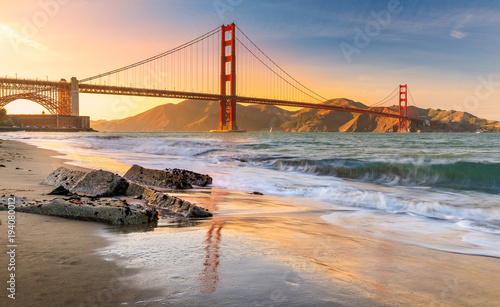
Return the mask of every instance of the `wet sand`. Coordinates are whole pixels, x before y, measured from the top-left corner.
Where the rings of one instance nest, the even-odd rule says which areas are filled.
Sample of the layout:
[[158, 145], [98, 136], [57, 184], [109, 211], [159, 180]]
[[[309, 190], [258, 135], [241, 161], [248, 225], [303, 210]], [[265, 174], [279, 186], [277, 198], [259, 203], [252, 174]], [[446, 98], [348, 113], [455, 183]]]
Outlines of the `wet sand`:
[[[498, 306], [500, 302], [500, 259], [495, 258], [454, 254], [396, 242], [324, 222], [319, 216], [330, 213], [319, 207], [265, 195], [249, 195], [217, 188], [174, 194], [197, 202], [216, 214], [213, 219], [186, 223], [164, 219], [156, 229], [131, 229], [45, 216], [17, 214], [18, 230], [17, 281], [16, 305], [6, 299], [7, 290], [0, 290], [0, 306], [17, 306], [177, 306]], [[58, 154], [19, 143], [2, 141], [0, 149], [3, 158], [15, 154], [10, 163], [0, 161], [8, 167], [0, 169], [2, 194], [36, 197], [53, 189], [36, 184], [65, 160], [49, 158]], [[3, 251], [7, 246], [6, 211], [0, 213], [0, 237]], [[7, 268], [6, 252], [2, 252], [0, 268]], [[0, 269], [1, 279], [6, 279], [7, 269]], [[24, 171], [14, 169], [19, 165]]]
[[[222, 299], [216, 292], [225, 290], [220, 281], [231, 277], [234, 284], [243, 277], [234, 277], [234, 270], [261, 285], [260, 289], [239, 288], [242, 294], [254, 291], [254, 305], [313, 306], [486, 306], [498, 306], [500, 302], [498, 291], [500, 287], [500, 258], [464, 255], [435, 250], [396, 242], [362, 232], [335, 226], [321, 220], [319, 216], [330, 213], [319, 208], [282, 203], [280, 198], [276, 197], [239, 194], [221, 189], [213, 189], [207, 193], [183, 197], [200, 202], [218, 212], [214, 219], [202, 226], [206, 229], [206, 249], [213, 245], [208, 238], [213, 237], [213, 227], [219, 231], [217, 275], [212, 279], [213, 296]], [[266, 269], [257, 268], [259, 261], [264, 267], [271, 262], [272, 272], [278, 276], [271, 285], [266, 285], [268, 276]], [[247, 253], [255, 256], [255, 260], [244, 255], [247, 265], [239, 265], [235, 259]], [[224, 262], [237, 264], [228, 268]], [[147, 234], [135, 238], [142, 240]], [[200, 293], [204, 289], [200, 283]], [[238, 248], [243, 249], [239, 256]]]

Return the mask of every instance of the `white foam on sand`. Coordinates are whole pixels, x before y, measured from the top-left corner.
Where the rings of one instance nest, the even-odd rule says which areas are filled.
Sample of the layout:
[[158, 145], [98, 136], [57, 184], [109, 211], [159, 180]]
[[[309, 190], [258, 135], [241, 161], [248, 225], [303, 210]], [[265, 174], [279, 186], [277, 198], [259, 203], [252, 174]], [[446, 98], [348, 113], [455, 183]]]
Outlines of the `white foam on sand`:
[[463, 227], [464, 223], [468, 225], [469, 221], [460, 221], [452, 220], [446, 221], [419, 216], [413, 216], [405, 214], [400, 214], [396, 215], [374, 210], [371, 211], [367, 210], [356, 209], [352, 210], [340, 211], [326, 215], [322, 215], [322, 219], [331, 224], [347, 228], [361, 230], [380, 237], [395, 241], [448, 252], [473, 255], [496, 257], [500, 258], [500, 245], [498, 245], [500, 238], [499, 234], [485, 232]]

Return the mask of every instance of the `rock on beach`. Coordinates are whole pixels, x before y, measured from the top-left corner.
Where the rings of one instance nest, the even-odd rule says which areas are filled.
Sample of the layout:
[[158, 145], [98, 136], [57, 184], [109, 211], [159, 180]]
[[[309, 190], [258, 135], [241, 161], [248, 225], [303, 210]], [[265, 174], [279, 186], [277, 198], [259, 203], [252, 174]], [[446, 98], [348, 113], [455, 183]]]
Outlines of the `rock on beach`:
[[117, 196], [124, 195], [128, 187], [129, 183], [122, 177], [118, 175], [108, 171], [99, 170], [95, 170], [87, 173], [78, 181], [74, 187], [68, 190], [74, 193], [81, 193], [86, 195], [99, 196]]
[[147, 200], [149, 204], [163, 209], [167, 209], [182, 215], [187, 218], [204, 218], [213, 216], [209, 211], [183, 199], [150, 189], [151, 188], [144, 188], [141, 195], [143, 199]]
[[110, 203], [93, 205], [87, 204], [83, 204], [79, 202], [73, 203], [63, 199], [58, 198], [46, 203], [22, 205], [16, 208], [16, 211], [21, 212], [63, 217], [81, 220], [101, 222], [118, 225], [136, 225], [152, 223], [158, 221], [158, 211], [149, 209], [139, 210], [131, 208], [122, 202], [114, 202], [113, 206]]
[[193, 187], [184, 177], [171, 173], [161, 170], [150, 169], [144, 168], [138, 165], [133, 165], [127, 172], [124, 176], [125, 179], [138, 183], [142, 185], [146, 185], [151, 187], [167, 189], [189, 189]]
[[77, 170], [73, 170], [65, 167], [59, 167], [44, 179], [41, 183], [47, 185], [57, 186], [61, 186], [68, 190], [72, 189], [78, 182], [82, 178], [87, 174], [86, 172]]
[[203, 174], [201, 174], [187, 170], [174, 168], [174, 169], [167, 168], [165, 171], [167, 173], [173, 174], [173, 175], [181, 177], [185, 179], [192, 185], [200, 186], [203, 187], [207, 185], [212, 183], [212, 179], [209, 175]]

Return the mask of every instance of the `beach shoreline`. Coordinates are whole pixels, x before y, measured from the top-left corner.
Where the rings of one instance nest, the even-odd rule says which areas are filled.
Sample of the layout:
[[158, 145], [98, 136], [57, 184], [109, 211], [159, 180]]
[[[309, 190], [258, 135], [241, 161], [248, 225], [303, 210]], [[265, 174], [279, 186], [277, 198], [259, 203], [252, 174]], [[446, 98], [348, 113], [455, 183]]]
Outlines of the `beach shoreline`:
[[[218, 187], [213, 187], [190, 192], [180, 192], [174, 195], [199, 203], [214, 213], [214, 218], [182, 224], [175, 221], [160, 221], [158, 229], [129, 230], [125, 228], [53, 217], [17, 213], [19, 229], [17, 265], [19, 269], [15, 304], [8, 300], [4, 289], [0, 301], [15, 306], [89, 306], [93, 304], [101, 306], [135, 305], [152, 306], [170, 305], [177, 306], [237, 306], [301, 306], [306, 305], [325, 306], [495, 306], [498, 302], [500, 258], [454, 254], [389, 240], [375, 235], [326, 223], [320, 216], [331, 212], [318, 207], [285, 201], [279, 197], [247, 194]], [[0, 186], [3, 194], [45, 200], [45, 194], [54, 188], [37, 184], [46, 176], [67, 161], [53, 157], [61, 154], [15, 141], [2, 141], [0, 151], [6, 167], [1, 169]], [[2, 249], [7, 247], [7, 211], [0, 212]], [[0, 268], [7, 268], [8, 257], [1, 256]], [[0, 274], [4, 280], [8, 270], [2, 269]]]
[[[86, 222], [56, 217], [15, 212], [15, 271], [8, 271], [9, 256], [5, 253], [11, 249], [8, 240], [8, 211], [0, 211], [0, 232], [2, 256], [0, 262], [2, 282], [10, 279], [10, 273], [15, 273], [15, 299], [7, 296], [11, 294], [4, 286], [1, 291], [0, 306], [67, 306], [118, 305], [123, 302], [134, 301], [136, 296], [140, 297], [140, 292], [131, 290], [134, 286], [121, 282], [123, 278], [135, 274], [134, 270], [120, 267], [112, 262], [105, 261], [93, 252], [97, 249], [104, 247], [109, 243], [103, 235], [110, 226], [93, 222]], [[15, 200], [18, 205], [22, 199], [43, 200], [55, 198], [47, 195], [54, 187], [39, 184], [45, 177], [58, 167], [67, 165], [68, 160], [54, 157], [61, 156], [59, 152], [38, 148], [21, 142], [0, 140], [0, 164], [5, 166], [0, 168], [0, 197]], [[75, 166], [68, 166], [73, 169], [84, 170], [88, 169]]]

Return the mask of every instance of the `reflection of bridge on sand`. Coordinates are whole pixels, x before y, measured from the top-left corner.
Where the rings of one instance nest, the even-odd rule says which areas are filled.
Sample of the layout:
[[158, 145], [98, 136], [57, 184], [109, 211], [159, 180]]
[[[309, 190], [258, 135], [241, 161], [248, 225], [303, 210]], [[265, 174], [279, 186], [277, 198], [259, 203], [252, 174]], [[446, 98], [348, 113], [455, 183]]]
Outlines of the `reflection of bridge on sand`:
[[[216, 290], [218, 281], [219, 280], [218, 267], [220, 262], [219, 253], [219, 247], [221, 239], [221, 231], [225, 222], [224, 220], [213, 219], [207, 232], [206, 238], [204, 242], [205, 244], [204, 251], [205, 249], [205, 260], [203, 264], [203, 271], [201, 272], [200, 279], [202, 284], [201, 293], [206, 294], [211, 294]], [[217, 211], [217, 204], [223, 201], [225, 197], [228, 193], [217, 189], [212, 189], [209, 197], [205, 203], [205, 207], [212, 212]]]
[[213, 220], [207, 234], [205, 241], [206, 246], [204, 248], [206, 252], [205, 261], [203, 265], [204, 267], [202, 272], [200, 278], [202, 285], [201, 293], [207, 294], [211, 294], [215, 291], [217, 287], [217, 283], [219, 279], [218, 271], [219, 261], [219, 246], [221, 238], [221, 231], [223, 226], [225, 222], [221, 221]]

